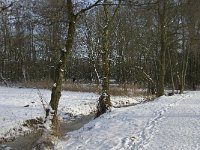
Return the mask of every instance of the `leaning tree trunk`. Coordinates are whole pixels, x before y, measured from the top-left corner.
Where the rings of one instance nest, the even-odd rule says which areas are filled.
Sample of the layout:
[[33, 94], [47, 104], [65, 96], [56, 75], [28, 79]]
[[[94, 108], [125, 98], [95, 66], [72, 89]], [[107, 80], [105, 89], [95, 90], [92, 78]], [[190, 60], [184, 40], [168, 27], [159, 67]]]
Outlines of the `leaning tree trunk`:
[[56, 68], [56, 72], [54, 84], [52, 90], [50, 105], [52, 109], [54, 112], [52, 122], [52, 129], [57, 132], [55, 132], [55, 133], [59, 132], [59, 127], [57, 117], [57, 112], [60, 96], [61, 98], [61, 88], [64, 77], [64, 73], [66, 66], [67, 62], [67, 58], [72, 49], [74, 40], [75, 31], [75, 27], [76, 19], [74, 15], [73, 14], [68, 18], [70, 19], [69, 23], [67, 39], [65, 47], [66, 48], [61, 50], [60, 60]]
[[[74, 12], [74, 8], [73, 1], [71, 0], [67, 0], [67, 4], [68, 22], [68, 30], [66, 43], [65, 47], [66, 48], [61, 50], [60, 59], [58, 64], [56, 68], [56, 72], [54, 84], [52, 90], [51, 98], [50, 103], [50, 111], [49, 108], [46, 112], [46, 116], [47, 120], [49, 117], [47, 117], [53, 115], [53, 117], [51, 120], [52, 125], [51, 128], [56, 137], [57, 135], [55, 134], [59, 133], [60, 128], [59, 127], [57, 116], [57, 112], [60, 96], [61, 98], [61, 88], [64, 77], [64, 73], [67, 63], [67, 58], [69, 54], [72, 50], [73, 46], [75, 33], [75, 29], [76, 23], [83, 13], [96, 6], [102, 0], [95, 0], [97, 1], [93, 4], [81, 10], [75, 14]], [[54, 114], [49, 114], [52, 113]]]

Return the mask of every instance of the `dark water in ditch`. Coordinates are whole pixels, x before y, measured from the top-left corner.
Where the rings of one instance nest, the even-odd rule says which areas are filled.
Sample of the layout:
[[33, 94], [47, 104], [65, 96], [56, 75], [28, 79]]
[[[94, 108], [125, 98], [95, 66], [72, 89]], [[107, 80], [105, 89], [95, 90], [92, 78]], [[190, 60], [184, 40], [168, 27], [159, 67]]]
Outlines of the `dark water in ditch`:
[[[0, 145], [0, 150], [31, 150], [34, 146], [37, 141], [41, 136], [42, 133], [39, 129], [37, 132], [28, 134], [28, 135], [17, 137], [14, 141], [5, 143], [6, 144]], [[84, 116], [78, 117], [69, 122], [69, 121], [63, 122], [62, 121], [60, 125], [61, 127], [61, 131], [63, 135], [66, 135], [68, 131], [69, 132], [80, 129], [82, 127], [87, 123], [93, 119], [93, 115], [87, 115], [89, 116]]]

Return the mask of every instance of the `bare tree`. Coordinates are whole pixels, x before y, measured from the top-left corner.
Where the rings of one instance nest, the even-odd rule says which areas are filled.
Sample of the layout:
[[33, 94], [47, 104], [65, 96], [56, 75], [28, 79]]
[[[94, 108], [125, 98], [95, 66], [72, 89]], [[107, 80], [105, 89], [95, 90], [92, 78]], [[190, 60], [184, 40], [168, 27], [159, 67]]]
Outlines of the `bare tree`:
[[76, 12], [75, 11], [74, 9], [75, 5], [74, 5], [72, 0], [67, 0], [67, 5], [68, 23], [68, 32], [66, 37], [67, 37], [66, 41], [65, 46], [60, 52], [60, 58], [56, 68], [56, 72], [54, 84], [52, 90], [50, 105], [50, 110], [52, 111], [47, 110], [46, 112], [46, 116], [47, 116], [51, 115], [48, 113], [53, 113], [52, 125], [52, 129], [53, 129], [55, 136], [58, 132], [59, 134], [59, 128], [57, 116], [57, 112], [60, 96], [61, 98], [61, 90], [62, 84], [64, 77], [64, 72], [66, 68], [67, 62], [67, 58], [70, 53], [71, 52], [73, 47], [74, 39], [76, 28], [76, 24], [77, 22], [80, 18], [83, 13], [91, 9], [101, 2], [101, 0], [98, 0], [93, 4]]
[[110, 52], [109, 47], [109, 39], [111, 24], [120, 6], [121, 2], [121, 0], [119, 0], [117, 7], [115, 9], [113, 14], [111, 15], [109, 12], [109, 5], [105, 5], [109, 2], [106, 0], [104, 0], [103, 10], [105, 21], [104, 21], [102, 37], [102, 77], [103, 75], [102, 84], [102, 93], [99, 99], [99, 101], [97, 107], [97, 112], [96, 117], [97, 117], [109, 110], [112, 105], [110, 100], [109, 83], [109, 69], [110, 71], [109, 64], [109, 56]]

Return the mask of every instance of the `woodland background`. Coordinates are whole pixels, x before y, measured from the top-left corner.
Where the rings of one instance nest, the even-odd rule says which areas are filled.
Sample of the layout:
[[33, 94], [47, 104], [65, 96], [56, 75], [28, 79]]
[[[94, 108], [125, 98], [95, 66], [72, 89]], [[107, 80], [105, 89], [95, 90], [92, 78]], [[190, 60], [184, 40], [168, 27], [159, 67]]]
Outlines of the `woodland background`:
[[[174, 90], [183, 88], [196, 90], [200, 83], [200, 36], [200, 1], [192, 0], [167, 0], [165, 6], [161, 11], [157, 0], [147, 0], [139, 1], [133, 0], [122, 4], [112, 22], [109, 38], [109, 49], [110, 81], [117, 84], [124, 85], [132, 84], [141, 87], [148, 88], [149, 92], [154, 93], [159, 86], [160, 66], [164, 56], [164, 61], [165, 87]], [[56, 64], [58, 64], [61, 49], [64, 49], [68, 27], [68, 18], [65, 0], [23, 0], [12, 4], [12, 7], [0, 12], [0, 81], [4, 84], [16, 83], [39, 82], [44, 81], [51, 83], [55, 77]], [[102, 33], [105, 18], [103, 14], [103, 8], [100, 6], [92, 9], [84, 14], [76, 25], [76, 34], [73, 49], [67, 60], [67, 67], [65, 71], [65, 80], [76, 80], [75, 82], [100, 84], [102, 76], [102, 60], [101, 56], [102, 48]], [[75, 9], [79, 10], [82, 7], [88, 4], [87, 0], [75, 4]], [[109, 10], [112, 15], [114, 4], [109, 6]], [[9, 1], [2, 1], [1, 4], [9, 4]], [[161, 56], [163, 46], [165, 50], [165, 54]]]

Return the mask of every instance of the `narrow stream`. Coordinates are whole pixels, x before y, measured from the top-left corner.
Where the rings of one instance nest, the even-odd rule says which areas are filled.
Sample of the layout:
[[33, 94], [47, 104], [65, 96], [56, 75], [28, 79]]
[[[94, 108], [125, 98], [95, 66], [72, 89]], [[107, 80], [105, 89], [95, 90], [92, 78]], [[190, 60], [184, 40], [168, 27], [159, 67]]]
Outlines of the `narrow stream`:
[[[39, 129], [37, 132], [28, 134], [28, 135], [18, 137], [13, 141], [5, 143], [2, 145], [0, 145], [0, 150], [31, 150], [34, 145], [41, 136], [42, 133]], [[82, 116], [72, 121], [65, 122], [61, 122], [61, 133], [64, 135], [66, 135], [68, 131], [69, 132], [80, 129], [82, 127], [87, 123], [92, 120], [93, 116], [94, 115], [88, 115], [86, 116]]]

